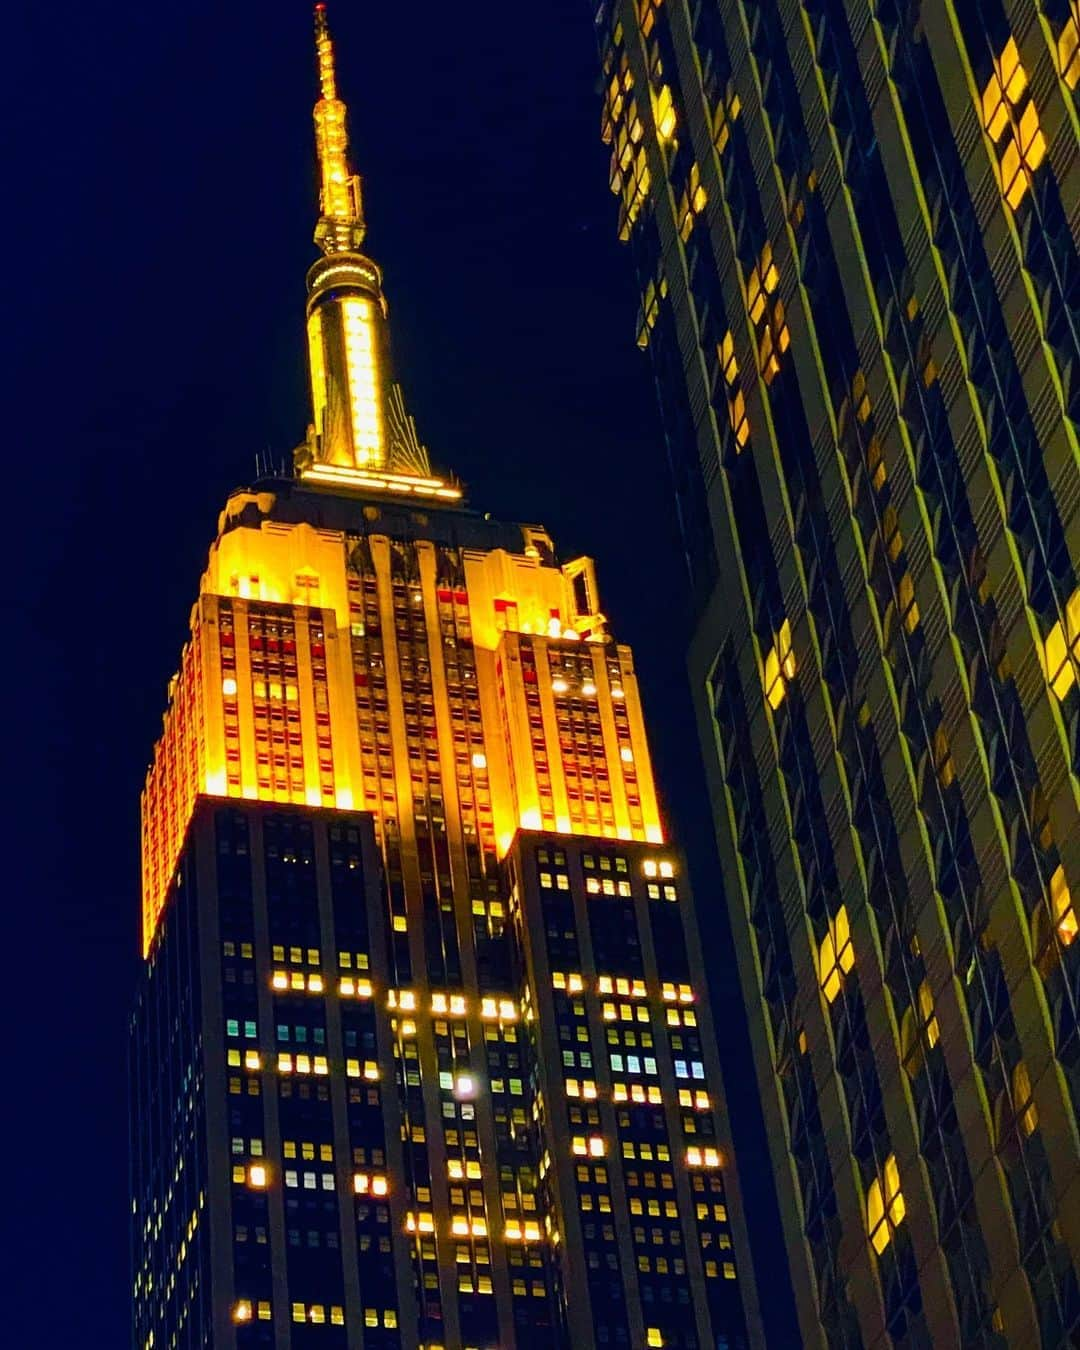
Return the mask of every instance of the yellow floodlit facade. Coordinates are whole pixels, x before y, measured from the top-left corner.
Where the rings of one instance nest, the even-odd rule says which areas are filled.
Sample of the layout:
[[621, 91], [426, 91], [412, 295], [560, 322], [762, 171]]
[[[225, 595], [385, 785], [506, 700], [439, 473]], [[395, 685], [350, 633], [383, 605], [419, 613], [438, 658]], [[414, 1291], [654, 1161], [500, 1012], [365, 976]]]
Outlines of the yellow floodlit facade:
[[[451, 839], [467, 837], [503, 856], [519, 828], [661, 843], [663, 836], [632, 654], [612, 639], [597, 605], [594, 568], [587, 558], [559, 566], [543, 530], [523, 527], [518, 548], [451, 550], [420, 539], [410, 549], [411, 580], [400, 578], [401, 545], [378, 531], [378, 506], [368, 505], [363, 534], [282, 520], [287, 491], [238, 491], [226, 504], [192, 613], [191, 628], [143, 795], [143, 933], [147, 951], [198, 795], [372, 811], [378, 823], [406, 818], [419, 795], [415, 770], [426, 761], [455, 783], [456, 812], [444, 816]], [[402, 613], [443, 654], [423, 671], [428, 744], [421, 756], [406, 707], [418, 671], [397, 655]]]

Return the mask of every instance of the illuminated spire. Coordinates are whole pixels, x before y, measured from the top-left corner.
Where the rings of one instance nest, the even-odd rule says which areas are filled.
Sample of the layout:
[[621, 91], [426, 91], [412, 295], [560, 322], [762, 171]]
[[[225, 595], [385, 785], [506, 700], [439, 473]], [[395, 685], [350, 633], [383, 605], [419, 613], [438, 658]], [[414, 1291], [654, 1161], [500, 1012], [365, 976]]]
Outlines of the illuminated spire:
[[337, 96], [334, 56], [325, 3], [315, 4], [315, 32], [321, 96], [314, 109], [316, 143], [321, 177], [320, 216], [315, 233], [315, 241], [326, 255], [359, 251], [365, 235], [360, 178], [350, 171], [348, 160], [347, 110], [345, 105]]
[[314, 115], [321, 184], [321, 211], [314, 237], [323, 254], [308, 271], [306, 314], [313, 414], [306, 439], [294, 452], [294, 468], [307, 480], [336, 489], [351, 487], [457, 501], [463, 495], [457, 485], [433, 474], [427, 454], [390, 374], [387, 310], [378, 266], [361, 252], [365, 234], [360, 178], [350, 171], [345, 104], [338, 98], [334, 54], [325, 3], [315, 4], [315, 31], [320, 93]]

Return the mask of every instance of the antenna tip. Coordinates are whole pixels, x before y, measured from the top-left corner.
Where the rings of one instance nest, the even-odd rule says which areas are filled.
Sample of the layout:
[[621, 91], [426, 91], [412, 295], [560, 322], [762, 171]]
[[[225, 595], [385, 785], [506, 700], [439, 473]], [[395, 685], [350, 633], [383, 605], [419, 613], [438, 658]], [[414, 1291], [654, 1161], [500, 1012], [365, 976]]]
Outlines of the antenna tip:
[[325, 0], [319, 0], [314, 6], [314, 23], [317, 40], [321, 40], [329, 37], [329, 22]]

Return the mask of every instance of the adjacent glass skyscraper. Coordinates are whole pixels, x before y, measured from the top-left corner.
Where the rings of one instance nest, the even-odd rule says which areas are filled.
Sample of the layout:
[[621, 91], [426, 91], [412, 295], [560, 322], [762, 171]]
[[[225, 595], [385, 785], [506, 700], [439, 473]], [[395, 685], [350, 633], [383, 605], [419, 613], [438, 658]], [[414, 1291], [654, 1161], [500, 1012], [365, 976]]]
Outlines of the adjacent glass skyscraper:
[[230, 495], [218, 523], [143, 795], [143, 976], [132, 1026], [134, 1341], [139, 1350], [247, 1347], [678, 1347], [689, 1350], [757, 1344], [757, 1319], [696, 931], [682, 861], [663, 835], [631, 652], [610, 635], [589, 558], [561, 561], [541, 526], [496, 523], [466, 509], [459, 484], [434, 472], [391, 375], [380, 270], [365, 254], [361, 186], [351, 171], [325, 7], [316, 6], [321, 97], [314, 111], [323, 200], [306, 309], [314, 417], [290, 478], [267, 478]]
[[1080, 257], [1080, 13], [1075, 0], [604, 0], [595, 11], [602, 63], [603, 125], [622, 237], [632, 246], [641, 293], [638, 342], [652, 354], [698, 614], [689, 662], [805, 1345], [1065, 1346], [1080, 1336], [1079, 947], [1073, 887], [1080, 887]]

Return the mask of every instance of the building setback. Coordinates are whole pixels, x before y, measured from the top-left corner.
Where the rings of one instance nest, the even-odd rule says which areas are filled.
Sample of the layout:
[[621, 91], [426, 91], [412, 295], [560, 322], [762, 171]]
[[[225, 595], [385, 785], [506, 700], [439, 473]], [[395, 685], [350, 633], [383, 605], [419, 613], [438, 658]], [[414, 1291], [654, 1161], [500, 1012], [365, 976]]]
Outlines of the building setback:
[[1072, 886], [1080, 887], [1080, 448], [1077, 437], [1080, 13], [1074, 0], [907, 3], [903, 0], [604, 0], [594, 9], [602, 66], [602, 125], [622, 237], [631, 243], [641, 295], [637, 340], [653, 360], [697, 611], [689, 665], [804, 1343], [808, 1346], [1065, 1346], [1080, 1337], [1080, 1156], [1078, 1152], [1080, 948]]
[[631, 651], [615, 641], [602, 614], [591, 559], [560, 560], [541, 526], [497, 523], [467, 509], [459, 484], [433, 470], [391, 375], [380, 270], [365, 255], [360, 181], [351, 173], [325, 6], [316, 6], [321, 97], [314, 111], [323, 197], [306, 311], [314, 416], [291, 476], [267, 477], [231, 495], [220, 517], [143, 796], [143, 974], [131, 1028], [134, 1344], [141, 1350], [319, 1347], [676, 1347], [693, 1350], [760, 1345], [759, 1325], [686, 867], [662, 829]]

